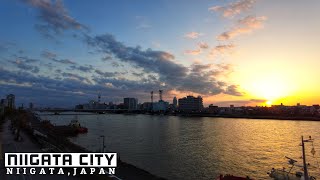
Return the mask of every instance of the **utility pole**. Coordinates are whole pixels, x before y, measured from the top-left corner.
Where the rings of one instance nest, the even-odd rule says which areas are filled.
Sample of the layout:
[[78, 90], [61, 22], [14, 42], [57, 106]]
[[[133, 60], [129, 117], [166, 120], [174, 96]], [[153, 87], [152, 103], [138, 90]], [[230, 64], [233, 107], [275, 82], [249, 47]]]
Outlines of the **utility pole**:
[[163, 100], [162, 97], [163, 90], [159, 90], [159, 100], [162, 101]]
[[151, 91], [151, 111], [153, 111], [153, 91]]
[[104, 153], [105, 149], [105, 136], [103, 135], [99, 136], [102, 137], [102, 153]]
[[304, 179], [306, 180], [310, 180], [309, 177], [307, 165], [306, 161], [305, 150], [305, 144], [303, 143], [308, 142], [313, 142], [313, 138], [312, 140], [310, 135], [308, 140], [304, 140], [303, 135], [301, 138], [302, 142], [301, 147], [302, 145], [302, 150], [303, 156], [302, 154], [303, 160], [304, 175]]

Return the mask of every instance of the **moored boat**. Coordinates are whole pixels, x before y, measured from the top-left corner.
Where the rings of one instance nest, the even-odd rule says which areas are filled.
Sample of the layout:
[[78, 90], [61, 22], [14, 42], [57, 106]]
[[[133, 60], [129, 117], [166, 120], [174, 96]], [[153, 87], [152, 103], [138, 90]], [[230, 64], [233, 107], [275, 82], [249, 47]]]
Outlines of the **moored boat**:
[[235, 176], [228, 174], [224, 175], [221, 175], [216, 178], [216, 180], [254, 180], [249, 177], [250, 176], [243, 177]]
[[82, 127], [80, 123], [77, 119], [77, 118], [76, 116], [74, 120], [71, 120], [70, 124], [69, 125], [71, 128], [76, 129], [74, 130], [78, 133], [86, 133], [88, 132], [88, 128], [84, 127]]

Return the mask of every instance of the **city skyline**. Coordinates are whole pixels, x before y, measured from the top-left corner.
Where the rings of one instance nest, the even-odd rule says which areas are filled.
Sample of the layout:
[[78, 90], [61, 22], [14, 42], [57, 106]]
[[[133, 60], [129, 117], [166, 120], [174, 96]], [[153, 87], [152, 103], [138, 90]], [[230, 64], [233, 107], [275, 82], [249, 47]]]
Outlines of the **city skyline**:
[[201, 95], [206, 106], [210, 104], [225, 106], [232, 104], [236, 106], [287, 104], [292, 105], [299, 103], [309, 105], [320, 103], [320, 87], [316, 77], [320, 75], [317, 68], [320, 64], [317, 43], [320, 39], [317, 35], [320, 30], [319, 13], [320, 2], [315, 0], [306, 2], [298, 1], [252, 0], [200, 1], [139, 1], [134, 3], [129, 1], [80, 1], [74, 2], [58, 0], [4, 0], [0, 9], [2, 14], [0, 21], [3, 25], [0, 31], [0, 55], [1, 97], [11, 93], [16, 95], [16, 104], [32, 102], [40, 106], [71, 106], [95, 99], [101, 93], [103, 102], [120, 102], [125, 97], [133, 97], [145, 102], [150, 101], [150, 91], [164, 90], [163, 99], [171, 102], [174, 96], [180, 98], [190, 95]]

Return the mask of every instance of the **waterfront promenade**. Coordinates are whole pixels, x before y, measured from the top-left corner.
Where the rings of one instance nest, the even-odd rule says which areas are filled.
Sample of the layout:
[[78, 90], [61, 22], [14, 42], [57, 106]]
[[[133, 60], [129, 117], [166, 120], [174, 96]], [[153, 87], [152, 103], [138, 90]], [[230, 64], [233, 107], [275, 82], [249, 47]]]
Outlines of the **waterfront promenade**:
[[[0, 141], [2, 149], [1, 156], [1, 166], [0, 179], [10, 180], [13, 179], [22, 180], [26, 180], [59, 179], [79, 179], [83, 180], [88, 179], [98, 179], [105, 180], [110, 179], [123, 180], [127, 179], [134, 180], [140, 180], [147, 179], [153, 180], [164, 179], [153, 175], [148, 172], [134, 166], [130, 164], [123, 162], [119, 158], [116, 170], [116, 176], [110, 175], [79, 175], [74, 177], [65, 175], [32, 175], [28, 174], [24, 175], [5, 175], [4, 161], [3, 157], [5, 152], [43, 152], [42, 148], [46, 148], [37, 143], [37, 139], [32, 135], [28, 134], [22, 130], [20, 131], [21, 141], [14, 141], [14, 135], [10, 127], [11, 121], [8, 118], [2, 126], [2, 130], [0, 136]], [[55, 135], [51, 134], [44, 129], [39, 126], [40, 121], [31, 113], [27, 113], [27, 121], [32, 123], [32, 127], [36, 129], [42, 133], [49, 136], [47, 139], [44, 139], [46, 145], [49, 145], [62, 148], [57, 152], [91, 152], [83, 148], [70, 142], [64, 137], [60, 135]]]
[[[1, 166], [1, 170], [0, 177], [1, 180], [44, 180], [42, 179], [50, 180], [54, 180], [58, 179], [63, 180], [74, 180], [81, 179], [77, 177], [73, 177], [65, 175], [44, 175], [34, 174], [36, 175], [24, 174], [26, 175], [20, 174], [6, 175], [3, 159], [4, 153], [9, 152], [17, 152], [21, 153], [26, 152], [42, 152], [40, 147], [36, 144], [32, 142], [30, 138], [22, 131], [20, 131], [21, 141], [15, 141], [14, 139], [14, 135], [10, 129], [10, 121], [8, 118], [3, 125], [1, 135], [1, 149], [2, 149], [0, 162]], [[35, 168], [38, 169], [40, 168]]]

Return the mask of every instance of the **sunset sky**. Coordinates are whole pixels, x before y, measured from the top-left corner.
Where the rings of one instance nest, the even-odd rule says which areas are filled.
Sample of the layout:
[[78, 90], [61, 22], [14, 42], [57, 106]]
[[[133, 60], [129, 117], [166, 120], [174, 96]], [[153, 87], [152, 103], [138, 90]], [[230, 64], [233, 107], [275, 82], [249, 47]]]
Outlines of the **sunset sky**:
[[141, 102], [150, 101], [150, 91], [164, 90], [164, 99], [172, 102], [173, 96], [199, 95], [203, 96], [205, 105], [212, 104], [221, 106], [262, 105], [283, 104], [292, 105], [299, 103], [309, 105], [320, 103], [320, 10], [320, 0], [314, 0], [182, 0], [106, 0], [79, 0], [75, 1], [59, 0], [2, 0], [0, 8], [0, 63], [0, 96], [3, 97], [10, 93], [16, 94], [17, 104], [33, 102], [37, 106], [50, 106], [71, 107], [79, 103], [85, 103], [91, 99], [97, 99], [97, 95], [101, 93], [102, 101], [119, 103], [123, 101], [123, 97], [136, 97]]

